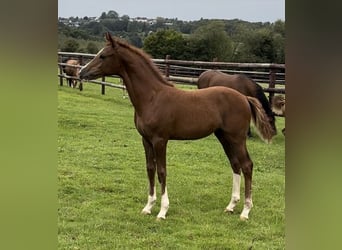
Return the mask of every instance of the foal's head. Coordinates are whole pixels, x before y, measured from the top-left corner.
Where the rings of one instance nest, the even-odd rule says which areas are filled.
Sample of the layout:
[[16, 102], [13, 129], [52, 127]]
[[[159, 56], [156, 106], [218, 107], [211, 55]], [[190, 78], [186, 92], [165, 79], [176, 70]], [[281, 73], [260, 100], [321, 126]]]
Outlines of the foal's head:
[[80, 73], [80, 78], [90, 80], [109, 75], [118, 74], [121, 64], [120, 58], [118, 55], [118, 41], [114, 40], [109, 33], [106, 33], [106, 37], [107, 43], [105, 47], [99, 51], [95, 57], [87, 64], [81, 68]]

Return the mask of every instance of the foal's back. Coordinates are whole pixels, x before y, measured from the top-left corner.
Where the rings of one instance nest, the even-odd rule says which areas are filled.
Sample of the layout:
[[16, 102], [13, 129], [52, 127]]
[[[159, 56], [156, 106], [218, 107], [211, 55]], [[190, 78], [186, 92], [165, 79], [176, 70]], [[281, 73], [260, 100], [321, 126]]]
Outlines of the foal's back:
[[[168, 134], [170, 139], [198, 139], [209, 135], [219, 129], [237, 135], [239, 134], [246, 135], [251, 116], [250, 106], [247, 98], [236, 90], [227, 88], [220, 86], [194, 91], [186, 91], [175, 88], [167, 88], [156, 98], [151, 107], [150, 112], [145, 113], [146, 117], [138, 118], [138, 126], [139, 128], [139, 118], [148, 121], [150, 127], [154, 127], [162, 134]], [[146, 131], [150, 129], [142, 128]], [[154, 126], [153, 122], [157, 123]]]

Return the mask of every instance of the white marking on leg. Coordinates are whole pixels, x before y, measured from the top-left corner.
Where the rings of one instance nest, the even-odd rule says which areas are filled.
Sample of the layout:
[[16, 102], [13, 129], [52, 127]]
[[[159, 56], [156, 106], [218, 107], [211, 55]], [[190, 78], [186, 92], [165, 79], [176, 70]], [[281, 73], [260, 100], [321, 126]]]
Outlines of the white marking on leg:
[[242, 175], [233, 173], [233, 179], [232, 194], [230, 202], [227, 207], [226, 206], [225, 212], [233, 212], [235, 207], [239, 201], [240, 199], [240, 188], [241, 176]]
[[252, 198], [248, 199], [245, 200], [244, 208], [240, 216], [240, 219], [243, 220], [247, 220], [248, 218], [249, 213], [251, 209], [253, 206]]
[[169, 208], [169, 200], [167, 191], [167, 187], [165, 187], [165, 193], [162, 195], [161, 200], [161, 208], [159, 214], [157, 215], [157, 219], [164, 219], [166, 218], [166, 214]]
[[143, 208], [142, 213], [145, 214], [151, 214], [151, 211], [154, 205], [157, 198], [156, 195], [156, 187], [154, 187], [154, 191], [153, 196], [149, 195], [148, 196], [148, 200], [146, 206]]

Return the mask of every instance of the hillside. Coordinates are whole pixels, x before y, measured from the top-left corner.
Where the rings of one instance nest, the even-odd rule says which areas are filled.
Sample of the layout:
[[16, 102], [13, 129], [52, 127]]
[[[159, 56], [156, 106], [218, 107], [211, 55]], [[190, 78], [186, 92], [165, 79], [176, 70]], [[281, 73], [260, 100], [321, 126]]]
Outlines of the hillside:
[[[145, 42], [148, 37], [159, 32], [167, 30], [174, 34], [181, 36], [180, 43], [184, 44], [188, 49], [184, 52], [184, 48], [175, 48], [182, 51], [177, 51], [178, 59], [194, 59], [198, 58], [212, 60], [211, 56], [217, 54], [217, 59], [222, 55], [218, 52], [210, 53], [205, 50], [212, 41], [212, 37], [219, 33], [219, 43], [228, 45], [222, 47], [226, 50], [229, 50], [221, 60], [226, 61], [234, 60], [234, 61], [269, 62], [284, 63], [285, 59], [284, 51], [285, 37], [285, 22], [280, 20], [273, 23], [250, 22], [237, 19], [225, 20], [202, 19], [195, 21], [185, 21], [160, 17], [155, 18], [141, 17], [136, 17], [132, 18], [126, 15], [121, 16], [116, 12], [111, 10], [106, 13], [104, 12], [98, 17], [59, 17], [58, 22], [58, 32], [59, 34], [58, 49], [62, 51], [96, 53], [103, 45], [103, 34], [108, 31], [113, 35], [121, 37], [136, 46], [145, 49]], [[152, 56], [155, 56], [153, 49], [147, 49]], [[161, 39], [169, 39], [168, 34]], [[163, 43], [167, 47], [173, 44]]]

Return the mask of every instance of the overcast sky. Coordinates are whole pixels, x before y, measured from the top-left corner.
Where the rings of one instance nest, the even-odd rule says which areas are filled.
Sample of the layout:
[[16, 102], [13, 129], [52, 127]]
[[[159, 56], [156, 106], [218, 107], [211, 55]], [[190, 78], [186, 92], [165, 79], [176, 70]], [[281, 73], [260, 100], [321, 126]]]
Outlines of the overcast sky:
[[158, 17], [177, 18], [184, 21], [189, 20], [199, 20], [200, 18], [211, 19], [239, 19], [252, 22], [273, 22], [279, 19], [285, 21], [285, 0], [139, 0], [64, 0], [58, 0], [58, 17], [69, 17], [73, 16], [84, 17], [100, 16], [102, 12], [107, 12], [112, 9], [117, 12], [119, 16], [126, 15], [130, 17], [143, 17], [154, 18]]

